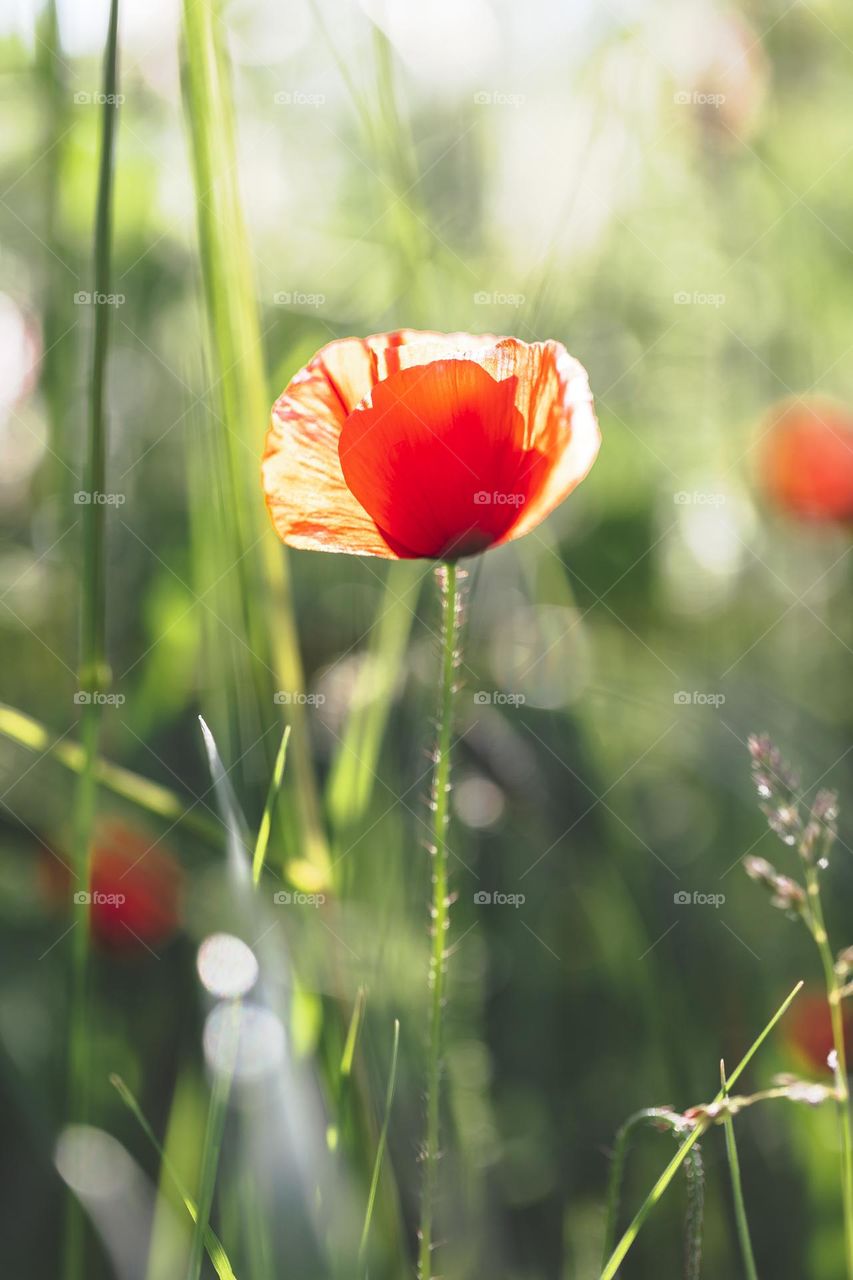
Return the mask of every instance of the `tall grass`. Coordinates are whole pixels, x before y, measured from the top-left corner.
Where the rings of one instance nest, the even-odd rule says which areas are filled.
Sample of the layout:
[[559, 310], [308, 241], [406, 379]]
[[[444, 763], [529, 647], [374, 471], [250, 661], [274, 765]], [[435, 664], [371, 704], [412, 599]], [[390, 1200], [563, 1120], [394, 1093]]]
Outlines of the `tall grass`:
[[[274, 713], [273, 695], [277, 690], [289, 697], [288, 715], [294, 730], [289, 775], [282, 792], [286, 805], [289, 860], [318, 887], [328, 883], [330, 866], [310, 748], [305, 707], [296, 695], [303, 691], [304, 678], [292, 608], [287, 560], [272, 532], [259, 499], [258, 467], [271, 404], [264, 368], [262, 340], [253, 285], [254, 273], [241, 205], [229, 68], [216, 4], [203, 0], [185, 0], [183, 11], [183, 83], [194, 179], [202, 279], [207, 319], [210, 381], [207, 408], [211, 418], [215, 468], [197, 534], [208, 537], [211, 521], [220, 521], [224, 562], [217, 567], [231, 606], [211, 653], [211, 679], [233, 699], [232, 725], [246, 738], [243, 684], [247, 682], [254, 702], [249, 712], [253, 738], [259, 737]], [[237, 673], [219, 660], [229, 644], [238, 657]]]
[[[82, 698], [81, 729], [82, 762], [76, 788], [73, 816], [73, 868], [75, 891], [88, 893], [91, 880], [91, 854], [97, 798], [96, 765], [100, 732], [102, 694], [109, 688], [111, 677], [106, 654], [105, 524], [107, 507], [99, 498], [106, 493], [107, 428], [105, 402], [105, 377], [108, 352], [110, 307], [95, 304], [92, 363], [89, 387], [89, 427], [85, 477], [88, 500], [83, 506], [83, 557], [81, 581], [81, 629], [78, 692]], [[111, 259], [113, 174], [117, 107], [118, 59], [117, 54], [118, 0], [111, 0], [103, 70], [103, 98], [94, 251], [94, 294], [102, 296], [109, 294]], [[85, 1119], [87, 1106], [88, 1064], [87, 1006], [89, 934], [87, 912], [71, 931], [71, 995], [69, 1009], [68, 1117], [73, 1123]], [[72, 1195], [68, 1198], [64, 1257], [66, 1280], [78, 1280], [85, 1272], [82, 1214]]]

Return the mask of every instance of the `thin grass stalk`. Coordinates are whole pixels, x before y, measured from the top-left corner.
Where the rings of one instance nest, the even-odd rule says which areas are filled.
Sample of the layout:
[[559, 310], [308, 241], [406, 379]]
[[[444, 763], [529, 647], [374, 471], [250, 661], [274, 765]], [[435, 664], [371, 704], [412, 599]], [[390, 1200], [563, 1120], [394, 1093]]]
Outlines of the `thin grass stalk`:
[[[196, 808], [187, 806], [174, 792], [163, 786], [99, 756], [93, 764], [95, 783], [115, 795], [172, 824], [180, 824], [200, 838], [217, 847], [220, 843], [221, 828]], [[86, 767], [87, 751], [80, 743], [56, 737], [47, 727], [32, 717], [0, 702], [0, 735], [40, 756], [49, 756], [71, 772], [81, 776]]]
[[[755, 1262], [742, 1187], [740, 1167], [732, 1116], [726, 1112], [724, 1119], [725, 1142], [730, 1175], [737, 1233], [744, 1267], [744, 1273], [748, 1280], [759, 1280]], [[724, 1098], [728, 1098], [728, 1089], [726, 1080], [725, 1065], [721, 1060], [720, 1067], [721, 1084]]]
[[[94, 306], [93, 356], [90, 383], [90, 408], [86, 476], [89, 501], [83, 505], [83, 545], [80, 654], [78, 688], [82, 696], [81, 729], [82, 764], [73, 804], [73, 869], [76, 891], [90, 892], [91, 854], [97, 799], [96, 765], [100, 732], [101, 704], [97, 694], [108, 689], [111, 677], [106, 659], [105, 522], [107, 506], [97, 498], [106, 490], [107, 425], [105, 415], [105, 378], [108, 348], [110, 307]], [[111, 259], [112, 201], [118, 69], [117, 64], [118, 0], [111, 0], [103, 69], [103, 105], [101, 115], [101, 139], [94, 248], [94, 289], [99, 296], [109, 293]], [[82, 924], [71, 929], [71, 989], [69, 1011], [68, 1084], [68, 1118], [71, 1123], [84, 1121], [87, 1109], [87, 1054], [89, 921], [85, 911]], [[81, 1207], [71, 1192], [66, 1201], [64, 1263], [66, 1280], [78, 1280], [84, 1273], [84, 1224]]]
[[[669, 1109], [657, 1107], [644, 1109], [629, 1117], [617, 1133], [612, 1156], [607, 1201], [607, 1216], [604, 1239], [602, 1266], [605, 1266], [615, 1243], [619, 1206], [628, 1152], [635, 1130], [646, 1124], [666, 1129], [677, 1139], [686, 1131], [687, 1124], [683, 1117]], [[703, 1213], [703, 1171], [701, 1157], [697, 1143], [686, 1157], [685, 1167], [688, 1203], [686, 1222], [685, 1268], [687, 1279], [697, 1273], [701, 1260], [701, 1233]]]
[[[614, 1280], [625, 1257], [630, 1250], [652, 1210], [664, 1194], [681, 1165], [709, 1126], [711, 1120], [707, 1112], [697, 1123], [650, 1191], [603, 1268], [600, 1280]], [[725, 1082], [725, 1090], [730, 1090], [761, 1045], [785, 1013], [804, 985], [801, 980], [791, 992], [753, 1043]], [[725, 1095], [722, 1088], [713, 1099], [714, 1103], [722, 1101]]]
[[839, 982], [825, 924], [820, 888], [819, 867], [814, 862], [805, 861], [809, 911], [809, 926], [820, 956], [823, 969], [831, 1020], [835, 1058], [835, 1080], [841, 1153], [841, 1173], [847, 1274], [848, 1280], [853, 1280], [853, 1135], [851, 1131], [850, 1104], [842, 1000]]
[[[258, 483], [258, 461], [269, 414], [269, 400], [263, 361], [262, 340], [253, 290], [253, 270], [238, 185], [234, 117], [228, 61], [216, 6], [206, 0], [184, 0], [184, 90], [193, 164], [202, 275], [215, 377], [214, 389], [221, 408], [222, 479], [225, 491], [226, 538], [238, 588], [233, 599], [253, 659], [249, 671], [261, 724], [269, 717], [274, 678], [279, 689], [293, 693], [303, 690], [304, 679], [293, 615], [287, 562], [263, 512]], [[294, 697], [287, 712], [294, 730], [290, 766], [283, 793], [292, 841], [319, 886], [328, 882], [330, 862], [310, 749], [305, 706]]]
[[433, 820], [432, 877], [433, 890], [431, 916], [432, 944], [428, 982], [430, 988], [424, 1174], [419, 1255], [419, 1273], [421, 1280], [430, 1280], [440, 1151], [441, 1080], [443, 1059], [443, 1017], [446, 968], [446, 940], [449, 923], [447, 832], [448, 828], [453, 704], [460, 608], [457, 566], [450, 561], [438, 571], [442, 592], [442, 648], [437, 742], [432, 795]]
[[200, 1280], [202, 1263], [209, 1231], [220, 1155], [223, 1141], [229, 1099], [238, 1049], [242, 1008], [241, 1000], [231, 1001], [231, 1015], [223, 1035], [224, 1057], [214, 1065], [201, 1167], [197, 1208], [186, 1280]]
[[368, 1275], [364, 1269], [373, 1214], [385, 1152], [396, 1083], [400, 1027], [399, 1020], [395, 1019], [394, 1026], [392, 1052], [385, 1102], [383, 1120], [371, 1180], [358, 1255], [358, 1271]]
[[[151, 1127], [134, 1095], [120, 1076], [111, 1074], [110, 1082], [139, 1125], [143, 1133], [160, 1159], [161, 1166], [181, 1200], [192, 1222], [196, 1223], [198, 1216], [198, 1207], [190, 1195], [180, 1175]], [[236, 1280], [233, 1269], [224, 1248], [213, 1230], [208, 1226], [204, 1233], [205, 1249], [220, 1280]]]

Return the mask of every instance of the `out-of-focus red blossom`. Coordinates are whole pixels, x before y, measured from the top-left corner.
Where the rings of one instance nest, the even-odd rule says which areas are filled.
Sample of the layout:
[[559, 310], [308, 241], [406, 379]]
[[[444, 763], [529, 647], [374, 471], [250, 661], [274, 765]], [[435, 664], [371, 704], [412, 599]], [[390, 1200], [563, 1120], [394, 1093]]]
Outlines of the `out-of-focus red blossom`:
[[263, 484], [269, 512], [280, 538], [294, 547], [392, 558], [456, 559], [520, 537], [537, 526], [583, 479], [598, 454], [599, 434], [586, 373], [561, 344], [551, 341], [528, 344], [513, 338], [403, 330], [361, 339], [348, 337], [325, 346], [293, 379], [274, 405], [263, 463]]
[[[119, 819], [99, 826], [93, 855], [89, 915], [91, 933], [95, 942], [111, 950], [131, 951], [157, 948], [167, 942], [180, 928], [182, 921], [183, 875], [173, 856], [159, 845], [153, 847], [153, 839]], [[42, 879], [51, 898], [71, 904], [72, 910], [84, 910], [86, 905], [75, 901], [76, 884], [67, 868], [68, 856], [57, 857], [46, 849], [42, 864]]]
[[812, 399], [806, 402], [786, 401], [773, 412], [769, 426], [761, 443], [762, 457], [761, 478], [765, 492], [772, 503], [787, 514], [814, 522], [853, 523], [853, 412], [832, 400]]
[[[787, 1045], [804, 1066], [813, 1072], [829, 1073], [828, 1058], [833, 1049], [833, 1039], [831, 1021], [828, 1004], [825, 995], [804, 993], [796, 1001], [785, 1022]], [[853, 1018], [846, 1007], [842, 1005], [844, 1012], [845, 1043], [848, 1062], [853, 1054]]]

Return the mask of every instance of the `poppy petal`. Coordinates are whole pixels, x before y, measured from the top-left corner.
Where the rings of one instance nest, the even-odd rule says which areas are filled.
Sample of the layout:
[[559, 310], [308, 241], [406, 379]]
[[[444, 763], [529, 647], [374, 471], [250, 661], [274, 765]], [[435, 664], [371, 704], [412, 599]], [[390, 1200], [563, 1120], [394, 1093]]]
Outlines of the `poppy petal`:
[[525, 423], [516, 406], [517, 385], [514, 376], [498, 381], [475, 359], [450, 358], [406, 368], [377, 384], [370, 398], [355, 409], [344, 424], [339, 445], [342, 470], [348, 486], [399, 555], [440, 559], [479, 552], [500, 540], [517, 520], [520, 509], [541, 484], [547, 459], [524, 447]]
[[274, 406], [262, 467], [264, 491], [272, 522], [283, 541], [300, 548], [399, 558], [346, 484], [338, 456], [338, 438], [347, 416], [378, 382], [405, 367], [465, 348], [494, 345], [496, 338], [402, 330], [363, 339], [351, 338], [328, 343], [290, 383]]
[[400, 558], [470, 555], [530, 531], [571, 492], [588, 471], [599, 449], [599, 433], [585, 370], [556, 342], [526, 344], [514, 338], [404, 331], [362, 339], [347, 339], [328, 344], [291, 382], [275, 406], [262, 469], [268, 507], [280, 538], [298, 547]]

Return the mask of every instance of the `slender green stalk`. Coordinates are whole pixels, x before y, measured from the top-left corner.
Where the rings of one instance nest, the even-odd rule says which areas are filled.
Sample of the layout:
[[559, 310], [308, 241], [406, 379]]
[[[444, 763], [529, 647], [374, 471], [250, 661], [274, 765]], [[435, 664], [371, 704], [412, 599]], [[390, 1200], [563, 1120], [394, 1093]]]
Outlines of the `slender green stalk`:
[[439, 1161], [442, 1057], [442, 1032], [446, 961], [446, 937], [449, 924], [449, 910], [446, 836], [449, 814], [450, 764], [454, 683], [459, 608], [456, 564], [449, 562], [440, 569], [443, 597], [442, 649], [438, 733], [432, 795], [433, 819], [433, 852], [432, 949], [429, 974], [430, 1000], [429, 1019], [426, 1136], [424, 1154], [424, 1179], [419, 1252], [419, 1280], [430, 1280], [432, 1248]]
[[[229, 626], [243, 673], [236, 681], [229, 670], [222, 671], [219, 643], [213, 652], [222, 680], [227, 675], [235, 725], [242, 722], [241, 680], [249, 687], [254, 699], [254, 714], [263, 725], [272, 711], [273, 677], [281, 693], [301, 692], [304, 680], [293, 611], [287, 559], [271, 529], [258, 494], [258, 461], [271, 405], [264, 368], [262, 338], [254, 293], [252, 260], [239, 189], [232, 88], [224, 28], [215, 0], [183, 0], [183, 82], [194, 178], [201, 267], [208, 324], [208, 344], [215, 378], [210, 388], [218, 422], [215, 483], [222, 496], [216, 512], [223, 525], [224, 551], [233, 570], [229, 610], [233, 615]], [[328, 884], [330, 862], [310, 745], [306, 708], [300, 698], [290, 700], [287, 716], [294, 729], [290, 766], [281, 792], [291, 847], [309, 867], [318, 888]]]
[[395, 1018], [392, 1053], [386, 1095], [383, 1122], [378, 1143], [369, 1192], [358, 1256], [358, 1271], [363, 1271], [372, 1219], [385, 1151], [396, 1082], [400, 1024]]
[[[636, 1130], [645, 1124], [667, 1129], [677, 1140], [688, 1127], [684, 1117], [667, 1108], [645, 1108], [631, 1116], [618, 1131], [614, 1145], [608, 1190], [606, 1223], [602, 1267], [606, 1264], [615, 1243], [619, 1204], [629, 1146]], [[685, 1160], [688, 1177], [688, 1236], [686, 1252], [688, 1260], [688, 1274], [691, 1257], [701, 1257], [701, 1244], [695, 1240], [701, 1241], [703, 1171], [698, 1146], [694, 1146]]]
[[[759, 1280], [755, 1262], [742, 1187], [740, 1167], [732, 1117], [727, 1113], [724, 1118], [725, 1141], [730, 1174], [737, 1231], [747, 1280]], [[729, 1097], [724, 1062], [720, 1062], [721, 1086], [724, 1098]]]
[[841, 1145], [841, 1171], [847, 1270], [848, 1280], [853, 1280], [853, 1135], [851, 1131], [850, 1104], [844, 1028], [840, 988], [826, 929], [820, 891], [819, 868], [814, 862], [806, 861], [806, 880], [809, 910], [808, 923], [820, 956], [824, 974], [832, 1027], [835, 1056], [835, 1079], [839, 1130]]
[[242, 1006], [239, 999], [232, 1002], [231, 1016], [223, 1027], [223, 1058], [215, 1064], [210, 1097], [202, 1159], [197, 1211], [187, 1272], [187, 1280], [200, 1280], [201, 1270], [206, 1241], [209, 1229], [220, 1154], [224, 1133], [229, 1098], [239, 1042]]
[[[110, 687], [105, 642], [105, 519], [107, 507], [101, 498], [105, 491], [107, 429], [104, 402], [110, 307], [97, 304], [97, 298], [108, 293], [110, 280], [114, 138], [117, 115], [117, 46], [118, 0], [111, 0], [103, 73], [103, 108], [101, 114], [101, 140], [94, 250], [94, 279], [95, 293], [93, 355], [90, 386], [90, 412], [86, 474], [88, 501], [83, 504], [83, 545], [79, 687], [83, 759], [73, 806], [73, 849], [75, 892], [88, 892], [91, 878], [91, 849], [97, 798], [96, 766], [102, 704], [96, 695]], [[83, 920], [71, 932], [71, 990], [69, 1008], [68, 1089], [68, 1120], [78, 1123], [86, 1118], [87, 1066], [88, 913], [83, 913]], [[80, 1205], [72, 1193], [67, 1199], [64, 1263], [66, 1280], [78, 1280], [85, 1272], [84, 1226]]]
[[[600, 1280], [614, 1280], [620, 1266], [636, 1239], [651, 1211], [662, 1197], [680, 1167], [712, 1121], [707, 1114], [699, 1119], [691, 1132], [654, 1185], [602, 1270]], [[758, 1049], [784, 1014], [803, 986], [801, 980], [791, 992], [751, 1046], [725, 1083], [725, 1088], [730, 1090]], [[724, 1093], [721, 1088], [713, 1102], [723, 1101]]]
[[282, 735], [274, 766], [267, 797], [259, 828], [253, 855], [252, 872], [254, 885], [257, 886], [262, 872], [271, 830], [274, 809], [283, 777], [290, 731], [290, 726], [286, 726]]
[[[162, 1168], [172, 1183], [186, 1210], [194, 1224], [198, 1220], [198, 1209], [173, 1163], [165, 1150], [158, 1140], [135, 1097], [120, 1076], [113, 1074], [110, 1078], [110, 1082], [137, 1121], [144, 1134], [160, 1158]], [[230, 1261], [220, 1241], [209, 1225], [204, 1232], [205, 1248], [220, 1280], [236, 1280]]]
[[[221, 827], [193, 806], [187, 807], [179, 797], [167, 788], [98, 756], [93, 765], [94, 781], [113, 794], [134, 804], [152, 814], [173, 824], [181, 824], [218, 848], [221, 842]], [[87, 752], [83, 745], [63, 737], [58, 739], [40, 722], [16, 709], [0, 702], [0, 734], [28, 750], [50, 757], [70, 771], [79, 775], [86, 770]]]

